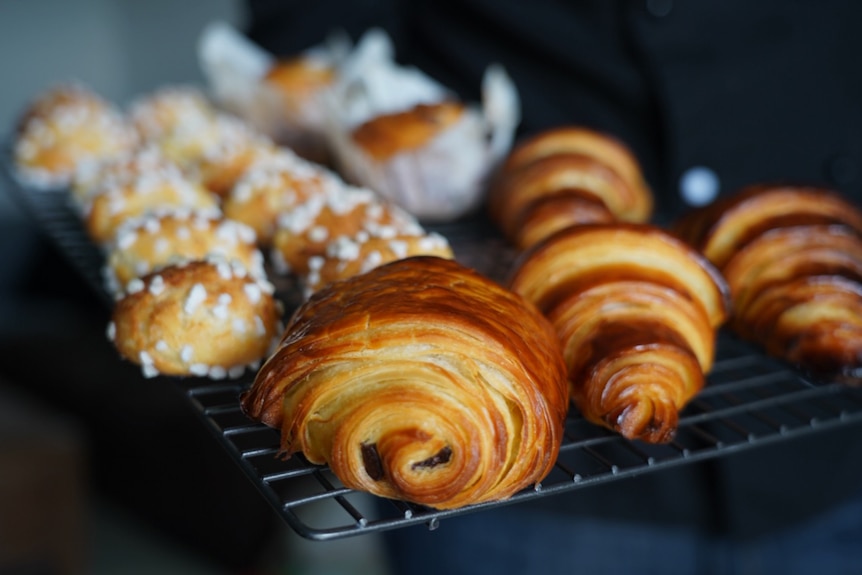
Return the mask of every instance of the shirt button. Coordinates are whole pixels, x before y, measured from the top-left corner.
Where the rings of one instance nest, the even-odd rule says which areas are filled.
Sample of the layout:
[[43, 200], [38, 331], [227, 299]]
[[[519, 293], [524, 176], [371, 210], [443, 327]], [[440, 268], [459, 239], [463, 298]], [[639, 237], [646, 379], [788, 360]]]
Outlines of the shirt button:
[[668, 16], [673, 9], [673, 0], [646, 0], [646, 8], [648, 13], [655, 17], [660, 18]]
[[720, 182], [718, 176], [712, 169], [702, 166], [695, 166], [686, 170], [681, 176], [679, 182], [679, 193], [683, 200], [687, 205], [695, 207], [706, 205], [715, 199], [718, 195], [720, 187]]

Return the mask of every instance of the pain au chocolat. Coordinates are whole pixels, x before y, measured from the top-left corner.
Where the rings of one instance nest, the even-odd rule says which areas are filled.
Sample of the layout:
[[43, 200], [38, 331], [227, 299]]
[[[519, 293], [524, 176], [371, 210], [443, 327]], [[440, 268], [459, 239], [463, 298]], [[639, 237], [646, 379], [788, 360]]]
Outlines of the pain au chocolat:
[[251, 388], [241, 396], [241, 406], [250, 417], [281, 430], [281, 450], [286, 455], [301, 452], [310, 462], [327, 465], [347, 487], [445, 510], [509, 497], [518, 491], [542, 480], [551, 470], [559, 450], [568, 403], [565, 369], [552, 328], [536, 309], [519, 296], [455, 261], [431, 256], [419, 256], [396, 261], [332, 284], [314, 293], [291, 318], [279, 347], [261, 368]]

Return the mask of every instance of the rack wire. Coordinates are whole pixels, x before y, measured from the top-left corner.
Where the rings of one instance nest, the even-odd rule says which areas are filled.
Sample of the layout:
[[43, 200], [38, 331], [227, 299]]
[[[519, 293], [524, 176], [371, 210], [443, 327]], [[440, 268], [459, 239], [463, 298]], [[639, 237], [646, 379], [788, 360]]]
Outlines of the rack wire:
[[[814, 382], [728, 333], [719, 333], [716, 361], [706, 386], [681, 414], [678, 433], [670, 444], [654, 445], [630, 441], [584, 420], [574, 409], [567, 418], [563, 443], [554, 470], [539, 484], [516, 494], [508, 500], [442, 511], [403, 502], [384, 500], [346, 488], [327, 467], [309, 463], [300, 454], [287, 459], [279, 456], [279, 432], [246, 418], [239, 407], [238, 396], [251, 382], [251, 376], [231, 381], [167, 378], [167, 384], [179, 386], [198, 415], [283, 520], [300, 535], [311, 540], [330, 540], [420, 524], [434, 530], [447, 517], [543, 497], [558, 496], [570, 491], [796, 438], [813, 432], [862, 423], [862, 389], [835, 382]], [[7, 185], [43, 233], [109, 306], [113, 304], [102, 283], [103, 255], [87, 237], [65, 191], [38, 191], [25, 188], [15, 177], [7, 160], [2, 171]], [[449, 240], [459, 260], [494, 279], [503, 279], [516, 256], [485, 222], [438, 227]], [[296, 289], [288, 282], [276, 282], [277, 294], [289, 306], [297, 304]]]

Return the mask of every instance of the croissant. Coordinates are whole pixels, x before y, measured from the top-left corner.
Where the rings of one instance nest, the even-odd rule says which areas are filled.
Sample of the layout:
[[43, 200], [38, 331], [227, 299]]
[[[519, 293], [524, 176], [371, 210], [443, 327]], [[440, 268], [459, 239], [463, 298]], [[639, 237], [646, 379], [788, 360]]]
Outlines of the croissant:
[[862, 234], [862, 213], [834, 191], [806, 186], [786, 186], [754, 185], [745, 188], [735, 194], [721, 198], [707, 206], [693, 210], [674, 224], [672, 231], [700, 251], [718, 267], [723, 268], [730, 257], [746, 244], [767, 230], [799, 224], [832, 223], [844, 225]]
[[727, 280], [732, 300], [733, 315], [729, 326], [741, 337], [759, 344], [769, 354], [783, 359], [803, 370], [817, 375], [852, 376], [862, 371], [862, 212], [834, 191], [802, 186], [758, 186], [749, 187], [731, 196], [687, 214], [674, 227], [675, 232], [698, 249], [720, 269]]
[[579, 153], [588, 155], [611, 167], [634, 189], [640, 189], [644, 194], [640, 210], [645, 210], [650, 200], [649, 186], [643, 177], [639, 163], [631, 151], [623, 142], [608, 134], [581, 126], [565, 126], [548, 129], [522, 141], [513, 149], [505, 161], [502, 169], [504, 173], [511, 171], [541, 158], [561, 153]]
[[529, 202], [521, 212], [511, 233], [512, 243], [520, 249], [525, 249], [538, 243], [543, 239], [562, 229], [574, 225], [593, 223], [611, 223], [617, 219], [602, 200], [582, 190], [567, 188]]
[[277, 349], [262, 366], [250, 389], [241, 396], [242, 409], [251, 417], [281, 430], [281, 448], [286, 455], [301, 452], [312, 463], [326, 464], [347, 487], [443, 509], [503, 499], [547, 476], [557, 458], [568, 404], [565, 367], [551, 326], [533, 306], [498, 284], [452, 260], [427, 255], [398, 260], [328, 286], [313, 294], [294, 314]]
[[510, 288], [538, 306], [552, 324], [562, 347], [571, 387], [571, 399], [586, 419], [620, 433], [627, 438], [656, 443], [669, 441], [676, 432], [679, 412], [701, 388], [714, 360], [716, 329], [727, 319], [728, 307], [727, 287], [715, 268], [693, 249], [667, 233], [651, 225], [614, 223], [573, 226], [560, 231], [522, 253], [509, 280]]
[[585, 128], [572, 126], [547, 130], [519, 143], [512, 151], [496, 175], [489, 191], [489, 210], [493, 220], [516, 247], [524, 249], [563, 228], [589, 222], [604, 223], [615, 220], [638, 223], [646, 222], [651, 216], [653, 205], [652, 192], [643, 177], [637, 160], [626, 146], [611, 136]]

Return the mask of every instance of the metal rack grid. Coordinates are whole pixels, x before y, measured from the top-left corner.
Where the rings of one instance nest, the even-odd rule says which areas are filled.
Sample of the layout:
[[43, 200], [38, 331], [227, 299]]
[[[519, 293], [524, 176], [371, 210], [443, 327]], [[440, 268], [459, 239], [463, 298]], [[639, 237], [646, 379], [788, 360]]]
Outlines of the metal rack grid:
[[[344, 487], [326, 466], [312, 465], [298, 455], [286, 460], [278, 457], [279, 433], [247, 418], [240, 410], [237, 395], [251, 383], [251, 376], [228, 382], [194, 378], [171, 378], [169, 383], [179, 386], [205, 424], [287, 524], [300, 535], [311, 540], [330, 540], [419, 524], [434, 529], [447, 517], [559, 494], [576, 489], [716, 457], [824, 430], [862, 422], [862, 390], [837, 383], [817, 383], [807, 380], [792, 369], [727, 333], [720, 334], [715, 365], [705, 388], [682, 413], [676, 440], [664, 446], [633, 442], [587, 422], [572, 409], [567, 420], [564, 441], [554, 469], [542, 483], [517, 494], [505, 502], [489, 503], [453, 510], [440, 511], [398, 501], [385, 501]], [[113, 305], [102, 284], [103, 255], [88, 239], [63, 190], [44, 192], [25, 189], [16, 181], [7, 163], [3, 171], [7, 183], [43, 233], [52, 241], [92, 288]], [[459, 260], [492, 277], [503, 278], [516, 257], [482, 221], [437, 229], [449, 238]], [[290, 306], [298, 301], [290, 282], [276, 282], [279, 296]]]

